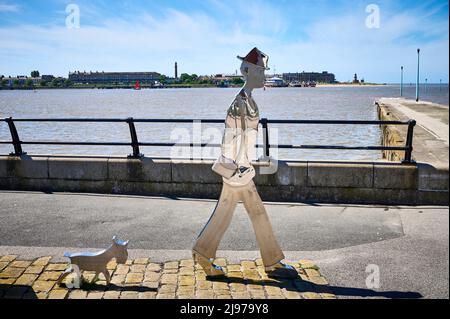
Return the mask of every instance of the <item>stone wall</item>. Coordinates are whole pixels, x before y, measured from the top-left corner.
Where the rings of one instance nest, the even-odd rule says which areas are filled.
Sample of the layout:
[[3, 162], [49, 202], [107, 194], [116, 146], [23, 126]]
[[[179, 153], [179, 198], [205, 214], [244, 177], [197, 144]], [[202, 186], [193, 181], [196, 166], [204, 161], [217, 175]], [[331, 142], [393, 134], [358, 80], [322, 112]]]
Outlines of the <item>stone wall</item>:
[[[175, 197], [210, 198], [215, 199], [219, 197], [222, 185], [221, 178], [211, 170], [212, 161], [175, 161], [154, 158], [132, 159], [112, 157], [38, 156], [0, 156], [0, 189], [9, 190], [23, 190], [53, 192], [76, 192], [149, 195]], [[428, 165], [419, 163], [409, 165], [385, 162], [307, 162], [279, 161], [276, 173], [271, 175], [260, 174], [261, 163], [255, 163], [257, 170], [255, 181], [263, 199], [267, 201], [386, 204], [407, 205], [448, 205], [448, 172], [441, 172]]]
[[[381, 125], [380, 128], [382, 132], [381, 143], [382, 146], [397, 146], [404, 147], [406, 143], [407, 130], [407, 126]], [[398, 121], [399, 119], [392, 115], [389, 109], [385, 106], [381, 105], [377, 102], [376, 104], [378, 115], [379, 120], [384, 121]], [[398, 162], [403, 160], [405, 156], [405, 151], [398, 151], [396, 150], [392, 151], [386, 150], [388, 151], [382, 151], [383, 159], [390, 161]]]

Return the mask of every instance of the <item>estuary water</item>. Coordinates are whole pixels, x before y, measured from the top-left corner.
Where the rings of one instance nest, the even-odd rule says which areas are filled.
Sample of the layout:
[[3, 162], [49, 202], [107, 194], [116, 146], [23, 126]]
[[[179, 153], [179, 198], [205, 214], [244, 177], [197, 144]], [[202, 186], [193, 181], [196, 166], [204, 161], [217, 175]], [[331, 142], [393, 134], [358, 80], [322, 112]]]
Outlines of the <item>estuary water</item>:
[[[100, 90], [76, 90], [72, 89], [25, 91], [0, 91], [0, 117], [28, 118], [163, 118], [224, 119], [227, 108], [239, 89], [235, 88], [193, 88], [188, 89]], [[378, 120], [374, 101], [381, 97], [399, 97], [399, 85], [382, 86], [294, 88], [271, 88], [256, 90], [253, 95], [259, 107], [261, 118], [276, 119], [366, 120]], [[355, 125], [270, 125], [270, 144], [372, 146], [380, 145], [380, 130], [379, 126]], [[17, 130], [22, 141], [130, 142], [130, 133], [127, 123], [88, 123], [16, 122]], [[220, 143], [224, 124], [196, 124], [196, 129], [190, 124], [168, 124], [136, 123], [139, 142], [166, 142], [170, 143], [191, 142]], [[271, 154], [281, 159], [314, 160], [377, 160], [382, 157], [379, 151], [303, 150], [271, 149]], [[68, 155], [102, 155], [125, 156], [131, 153], [131, 146], [79, 146], [23, 145], [23, 150], [29, 154]], [[145, 156], [215, 158], [219, 153], [219, 148], [206, 148], [199, 150], [159, 147], [140, 147]], [[448, 105], [448, 86], [429, 85], [422, 89], [422, 99]], [[11, 141], [11, 136], [6, 122], [0, 122], [0, 141]], [[415, 86], [405, 85], [404, 96], [414, 98]], [[0, 154], [5, 155], [13, 151], [12, 145], [0, 144]]]

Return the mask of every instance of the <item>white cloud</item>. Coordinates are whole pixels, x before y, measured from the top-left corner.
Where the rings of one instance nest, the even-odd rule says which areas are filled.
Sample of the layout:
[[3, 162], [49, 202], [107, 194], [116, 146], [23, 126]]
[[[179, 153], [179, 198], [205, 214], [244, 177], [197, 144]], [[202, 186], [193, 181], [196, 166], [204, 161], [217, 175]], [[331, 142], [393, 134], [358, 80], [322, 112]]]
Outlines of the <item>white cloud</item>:
[[143, 14], [133, 20], [113, 19], [102, 21], [100, 26], [83, 25], [83, 19], [79, 29], [68, 29], [62, 26], [45, 27], [29, 25], [0, 28], [0, 59], [11, 61], [6, 66], [11, 73], [26, 72], [22, 64], [28, 55], [27, 67], [32, 60], [39, 64], [32, 68], [40, 68], [46, 73], [52, 72], [61, 73], [61, 70], [117, 70], [154, 70], [171, 74], [174, 60], [178, 61], [182, 72], [204, 74], [234, 71], [237, 65], [236, 54], [246, 54], [250, 46], [265, 42], [270, 42], [270, 38], [256, 34], [252, 35], [236, 25], [228, 30], [223, 30], [220, 24], [205, 14], [188, 14], [174, 10], [167, 10], [165, 14], [158, 17], [147, 14]]
[[19, 6], [14, 4], [0, 3], [0, 12], [18, 12], [19, 10]]
[[[338, 80], [346, 81], [356, 72], [370, 81], [395, 81], [400, 65], [405, 65], [405, 82], [415, 63], [415, 50], [418, 44], [422, 47], [424, 71], [432, 73], [444, 79], [448, 79], [448, 27], [441, 22], [433, 22], [432, 18], [414, 11], [382, 17], [380, 29], [366, 29], [364, 14], [325, 18], [311, 25], [304, 26], [307, 36], [299, 40], [288, 36], [283, 40], [283, 35], [289, 34], [289, 25], [280, 10], [257, 1], [242, 9], [236, 18], [229, 18], [233, 11], [223, 10], [226, 21], [215, 19], [205, 13], [187, 13], [170, 9], [159, 15], [144, 12], [133, 19], [107, 19], [99, 21], [95, 26], [84, 24], [81, 16], [81, 29], [65, 29], [63, 15], [60, 26], [45, 27], [29, 25], [0, 27], [0, 60], [9, 62], [2, 66], [1, 72], [7, 74], [28, 73], [32, 69], [38, 69], [43, 73], [53, 73], [66, 76], [70, 70], [96, 70], [115, 71], [152, 70], [171, 75], [173, 71], [173, 63], [178, 60], [180, 72], [203, 74], [231, 72], [239, 68], [239, 62], [235, 58], [237, 54], [244, 56], [253, 46], [257, 46], [270, 55], [270, 64], [280, 72], [311, 70], [319, 71], [326, 70], [336, 73]], [[224, 5], [214, 0], [208, 2], [218, 8]], [[424, 38], [420, 40], [410, 36], [420, 34]]]
[[397, 81], [401, 64], [405, 66], [405, 81], [414, 81], [416, 58], [416, 49], [421, 46], [422, 52], [422, 67], [424, 79], [427, 75], [433, 75], [438, 82], [438, 77], [448, 81], [448, 26], [445, 22], [433, 20], [427, 12], [412, 11], [382, 16], [380, 29], [370, 29], [365, 26], [365, 16], [356, 14], [337, 17], [331, 17], [317, 22], [307, 28], [307, 40], [301, 40], [271, 48], [273, 53], [272, 61], [277, 61], [277, 70], [290, 71], [298, 71], [327, 70], [335, 73], [339, 81], [346, 81], [351, 79], [355, 72], [369, 81], [384, 82]]

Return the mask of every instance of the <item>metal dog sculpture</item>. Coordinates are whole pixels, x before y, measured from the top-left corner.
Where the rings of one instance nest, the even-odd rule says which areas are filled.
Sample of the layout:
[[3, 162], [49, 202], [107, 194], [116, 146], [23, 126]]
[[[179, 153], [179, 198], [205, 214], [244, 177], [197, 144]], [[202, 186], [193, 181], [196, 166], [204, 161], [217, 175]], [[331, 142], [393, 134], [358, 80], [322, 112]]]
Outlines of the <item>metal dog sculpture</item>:
[[96, 281], [101, 272], [104, 276], [108, 285], [110, 282], [110, 275], [107, 266], [108, 262], [114, 258], [118, 264], [123, 264], [127, 261], [128, 255], [127, 246], [129, 241], [123, 241], [114, 236], [113, 239], [113, 244], [108, 248], [99, 252], [93, 252], [65, 253], [64, 256], [70, 258], [70, 265], [61, 275], [57, 280], [57, 284], [60, 285], [63, 280], [71, 273], [74, 271], [77, 275], [73, 285], [72, 283], [68, 284], [68, 288], [80, 288], [80, 284], [82, 276], [80, 271], [94, 271], [95, 273], [92, 283]]

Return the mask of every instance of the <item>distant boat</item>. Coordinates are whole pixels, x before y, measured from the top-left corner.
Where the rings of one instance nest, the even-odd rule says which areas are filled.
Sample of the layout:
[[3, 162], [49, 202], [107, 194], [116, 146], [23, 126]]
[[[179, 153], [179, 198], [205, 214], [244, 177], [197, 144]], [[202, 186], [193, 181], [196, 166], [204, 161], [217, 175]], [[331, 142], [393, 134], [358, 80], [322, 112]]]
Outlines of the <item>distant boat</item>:
[[134, 88], [134, 90], [141, 90], [140, 82], [138, 81], [136, 81]]
[[294, 81], [289, 83], [289, 87], [302, 87], [302, 84], [298, 81]]
[[274, 77], [267, 79], [265, 82], [265, 86], [268, 87], [285, 87], [287, 86], [283, 79], [282, 79], [278, 77]]
[[302, 87], [316, 87], [316, 82], [312, 81], [307, 81], [309, 82], [302, 82]]

